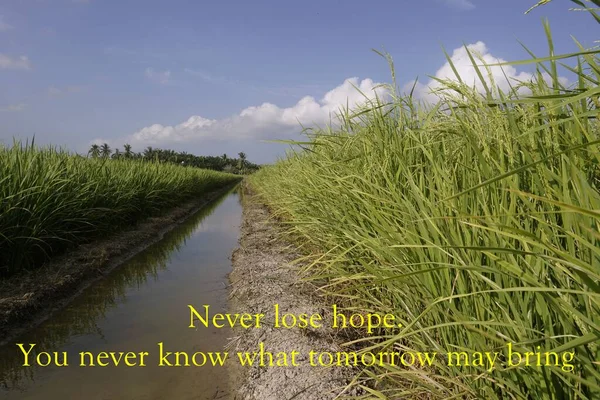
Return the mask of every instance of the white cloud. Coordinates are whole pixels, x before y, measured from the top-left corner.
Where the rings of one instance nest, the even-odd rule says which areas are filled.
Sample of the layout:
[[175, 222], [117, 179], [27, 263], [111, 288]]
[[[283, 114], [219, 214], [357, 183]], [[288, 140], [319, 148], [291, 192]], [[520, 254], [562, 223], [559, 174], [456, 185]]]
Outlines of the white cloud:
[[170, 70], [162, 71], [156, 71], [152, 68], [147, 68], [145, 72], [146, 77], [150, 80], [157, 83], [161, 84], [165, 84], [169, 83], [171, 76], [171, 72]]
[[10, 56], [0, 53], [0, 68], [7, 69], [18, 69], [27, 70], [31, 69], [31, 64], [27, 56], [22, 56], [14, 58]]
[[9, 24], [4, 21], [4, 18], [1, 14], [0, 16], [0, 32], [2, 32], [10, 30], [14, 28], [13, 26]]
[[217, 122], [217, 120], [212, 120], [197, 116], [192, 116], [187, 121], [183, 122], [176, 126], [165, 126], [158, 124], [154, 124], [148, 127], [146, 127], [135, 133], [133, 136], [134, 141], [141, 142], [181, 141], [192, 136], [200, 137], [207, 132], [209, 127]]
[[369, 79], [350, 78], [344, 81], [341, 85], [326, 93], [322, 99], [318, 101], [313, 97], [307, 95], [301, 99], [292, 107], [283, 108], [271, 103], [266, 103], [241, 110], [238, 114], [221, 120], [210, 119], [196, 115], [175, 126], [167, 126], [160, 124], [156, 124], [140, 129], [125, 140], [133, 145], [142, 146], [173, 143], [178, 142], [191, 142], [201, 139], [228, 140], [233, 139], [263, 139], [284, 138], [297, 133], [301, 130], [300, 124], [307, 126], [319, 125], [324, 126], [335, 121], [335, 114], [343, 107], [355, 108], [378, 96], [384, 99], [387, 95], [386, 89]]
[[[511, 87], [515, 87], [521, 82], [531, 81], [534, 77], [531, 73], [523, 71], [518, 71], [514, 66], [488, 66], [487, 69], [481, 66], [479, 68], [489, 88], [491, 85], [491, 81], [495, 82], [496, 86], [505, 93], [509, 91]], [[468, 55], [467, 49], [463, 46], [454, 50], [451, 56], [451, 60], [464, 83], [476, 88], [479, 93], [485, 93], [485, 88], [478, 76], [475, 68]], [[488, 64], [506, 63], [506, 60], [493, 56], [485, 44], [479, 40], [477, 43], [467, 45], [467, 47], [475, 59], [477, 65]], [[429, 102], [433, 102], [437, 99], [437, 95], [431, 92], [439, 88], [443, 85], [434, 79], [430, 79], [426, 84], [418, 83], [415, 88], [415, 97]], [[442, 67], [438, 69], [434, 76], [439, 79], [457, 81], [457, 78], [449, 62], [446, 62]], [[404, 86], [404, 90], [407, 92], [413, 87], [414, 82]], [[562, 85], [568, 85], [568, 80], [565, 78], [560, 78]], [[549, 76], [546, 73], [543, 78], [550, 82]], [[521, 88], [520, 93], [526, 93], [525, 88]]]
[[0, 108], [0, 112], [19, 112], [24, 110], [26, 106], [26, 104], [22, 103], [18, 103], [20, 104], [15, 104], [9, 105], [6, 107], [4, 107]]
[[467, 0], [443, 0], [443, 2], [447, 5], [451, 7], [460, 9], [465, 10], [471, 10], [475, 8], [475, 6], [471, 1]]

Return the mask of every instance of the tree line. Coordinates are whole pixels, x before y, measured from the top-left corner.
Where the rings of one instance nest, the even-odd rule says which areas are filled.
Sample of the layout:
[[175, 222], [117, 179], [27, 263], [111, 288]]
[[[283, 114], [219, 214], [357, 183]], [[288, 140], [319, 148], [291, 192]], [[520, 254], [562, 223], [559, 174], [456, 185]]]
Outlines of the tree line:
[[239, 152], [237, 158], [232, 158], [225, 154], [218, 156], [199, 156], [183, 152], [177, 152], [173, 150], [154, 148], [149, 146], [142, 152], [133, 152], [131, 144], [125, 144], [122, 151], [118, 148], [113, 150], [107, 143], [101, 145], [93, 144], [88, 152], [88, 156], [94, 158], [127, 159], [132, 159], [143, 160], [152, 162], [171, 163], [189, 167], [194, 167], [238, 174], [246, 174], [254, 172], [261, 166], [248, 161], [245, 152]]

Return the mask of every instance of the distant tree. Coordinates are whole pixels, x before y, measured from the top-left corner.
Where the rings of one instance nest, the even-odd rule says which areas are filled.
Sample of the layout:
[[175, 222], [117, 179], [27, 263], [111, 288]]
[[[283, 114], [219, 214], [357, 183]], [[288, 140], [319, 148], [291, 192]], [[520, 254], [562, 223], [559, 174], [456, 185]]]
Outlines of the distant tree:
[[239, 160], [238, 167], [241, 173], [243, 171], [246, 163], [246, 155], [244, 152], [240, 152], [239, 154], [238, 152]]
[[[251, 173], [259, 169], [259, 165], [249, 162], [245, 153], [242, 152], [238, 153], [239, 158], [231, 158], [224, 154], [217, 156], [198, 156], [184, 152], [177, 152], [173, 150], [156, 148], [149, 146], [141, 153], [137, 153], [132, 151], [131, 145], [125, 144], [122, 150], [115, 150], [112, 159], [127, 158], [148, 161], [181, 165], [191, 167], [223, 171], [240, 174], [246, 174]], [[92, 146], [95, 156], [104, 156], [107, 144], [100, 146]], [[108, 151], [110, 155], [110, 147]]]
[[108, 158], [111, 154], [111, 149], [107, 143], [104, 143], [100, 148], [100, 153], [103, 158]]
[[133, 154], [131, 150], [131, 148], [132, 148], [130, 144], [125, 144], [124, 147], [124, 157], [127, 158], [132, 158]]
[[100, 148], [98, 144], [93, 144], [88, 152], [88, 155], [91, 155], [92, 158], [96, 158], [99, 157], [100, 153]]
[[143, 157], [146, 159], [153, 160], [155, 155], [155, 150], [150, 146], [149, 146], [144, 150], [143, 154]]

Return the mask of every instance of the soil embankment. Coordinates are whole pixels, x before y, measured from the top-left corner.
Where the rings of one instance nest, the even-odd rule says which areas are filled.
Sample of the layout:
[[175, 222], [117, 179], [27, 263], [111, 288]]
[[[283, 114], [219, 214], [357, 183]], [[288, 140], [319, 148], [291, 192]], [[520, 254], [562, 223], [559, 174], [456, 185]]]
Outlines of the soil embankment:
[[[240, 247], [234, 251], [232, 258], [233, 270], [230, 275], [231, 287], [230, 311], [237, 313], [264, 314], [268, 317], [273, 315], [274, 304], [279, 304], [281, 313], [302, 314], [321, 314], [323, 322], [331, 320], [331, 307], [315, 294], [314, 286], [302, 281], [299, 275], [300, 265], [291, 263], [301, 255], [294, 252], [293, 247], [280, 238], [283, 228], [271, 218], [266, 207], [244, 187], [243, 206], [243, 220], [241, 228]], [[307, 356], [311, 350], [333, 352], [343, 351], [338, 344], [335, 331], [324, 323], [320, 329], [275, 329], [272, 322], [267, 319], [260, 328], [248, 329], [238, 329], [231, 346], [237, 352], [256, 352], [261, 342], [270, 353], [299, 351], [299, 367], [261, 367], [256, 364], [251, 367], [238, 367], [233, 373], [232, 386], [237, 388], [235, 400], [323, 400], [337, 398], [356, 373], [351, 368], [335, 368], [311, 367]], [[350, 396], [348, 392], [341, 396]]]
[[169, 211], [163, 215], [147, 219], [131, 229], [117, 233], [111, 237], [80, 246], [64, 255], [55, 258], [36, 270], [17, 274], [8, 279], [0, 281], [0, 345], [5, 344], [21, 332], [31, 328], [50, 317], [52, 313], [62, 308], [76, 295], [109, 272], [152, 244], [160, 240], [163, 236], [200, 209], [239, 183], [210, 192]]

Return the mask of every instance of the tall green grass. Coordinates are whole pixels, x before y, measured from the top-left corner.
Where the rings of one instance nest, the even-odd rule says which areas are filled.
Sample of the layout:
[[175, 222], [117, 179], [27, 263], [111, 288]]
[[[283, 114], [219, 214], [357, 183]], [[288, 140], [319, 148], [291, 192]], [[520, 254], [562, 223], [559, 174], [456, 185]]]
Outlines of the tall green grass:
[[[488, 78], [486, 67], [472, 54], [487, 93], [482, 95], [460, 81], [444, 81], [440, 104], [426, 106], [409, 96], [395, 95], [388, 105], [377, 100], [358, 113], [345, 112], [340, 129], [309, 131], [310, 144], [303, 143], [304, 149], [251, 177], [251, 184], [309, 253], [311, 278], [325, 282], [319, 290], [348, 309], [392, 313], [402, 318], [402, 328], [379, 331], [375, 337], [367, 334], [353, 342], [365, 352], [395, 351], [497, 351], [503, 354], [491, 373], [486, 366], [456, 367], [440, 361], [430, 368], [378, 366], [365, 369], [355, 381], [367, 389], [371, 398], [591, 399], [600, 396], [600, 129], [599, 123], [600, 63], [597, 50], [580, 49], [568, 57], [554, 56], [550, 29], [546, 26], [552, 57], [527, 60], [538, 68], [534, 80], [523, 83], [532, 93], [525, 97], [517, 84], [510, 93], [504, 93]], [[548, 367], [505, 366], [506, 344], [511, 342], [517, 352], [575, 352], [573, 372], [562, 370], [562, 362]], [[578, 79], [572, 87], [562, 87], [559, 78], [560, 60], [574, 62], [566, 65]]]
[[241, 178], [235, 175], [174, 165], [127, 160], [89, 159], [52, 148], [38, 148], [28, 144], [15, 143], [12, 147], [0, 147], [0, 276], [5, 276], [25, 268], [35, 267], [50, 257], [80, 243], [101, 237], [179, 204], [194, 197], [234, 182]]

